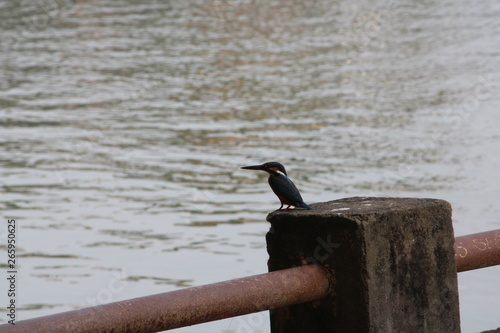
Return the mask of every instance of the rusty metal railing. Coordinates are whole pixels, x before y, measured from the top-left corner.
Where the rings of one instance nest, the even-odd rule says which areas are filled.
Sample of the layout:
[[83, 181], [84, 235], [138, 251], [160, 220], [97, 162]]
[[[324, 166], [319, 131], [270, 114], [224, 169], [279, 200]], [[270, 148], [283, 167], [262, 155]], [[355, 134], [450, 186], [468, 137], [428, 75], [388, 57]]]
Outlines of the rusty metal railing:
[[318, 265], [308, 265], [264, 274], [170, 292], [96, 306], [17, 322], [16, 325], [0, 325], [0, 332], [33, 333], [82, 333], [131, 332], [138, 333], [155, 332], [211, 321], [316, 300], [327, 296], [329, 284], [326, 272]]
[[[316, 265], [308, 265], [207, 285], [86, 308], [17, 322], [16, 325], [5, 324], [0, 326], [0, 332], [50, 333], [137, 332], [156, 332], [276, 308], [323, 299], [328, 295], [330, 286], [329, 278], [324, 269]], [[455, 238], [455, 253], [458, 272], [481, 268], [500, 264], [500, 229]]]
[[455, 255], [457, 267], [457, 272], [461, 272], [476, 269], [492, 266], [500, 264], [500, 229], [463, 236], [455, 237]]

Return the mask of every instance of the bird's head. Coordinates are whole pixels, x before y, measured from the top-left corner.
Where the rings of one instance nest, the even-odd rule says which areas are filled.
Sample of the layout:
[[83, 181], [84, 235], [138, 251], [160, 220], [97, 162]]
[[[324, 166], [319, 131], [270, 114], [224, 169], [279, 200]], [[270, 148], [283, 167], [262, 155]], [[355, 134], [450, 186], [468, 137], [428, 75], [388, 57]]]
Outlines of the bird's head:
[[261, 165], [257, 165], [241, 167], [241, 169], [258, 170], [262, 170], [267, 172], [271, 175], [287, 175], [285, 168], [283, 165], [277, 162], [267, 162]]

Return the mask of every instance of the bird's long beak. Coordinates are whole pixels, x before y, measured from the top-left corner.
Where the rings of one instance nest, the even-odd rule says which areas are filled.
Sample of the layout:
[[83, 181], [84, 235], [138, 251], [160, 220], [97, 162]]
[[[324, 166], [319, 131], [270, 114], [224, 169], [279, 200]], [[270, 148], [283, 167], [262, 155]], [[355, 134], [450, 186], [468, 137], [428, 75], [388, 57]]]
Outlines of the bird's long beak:
[[258, 170], [266, 170], [266, 168], [262, 165], [255, 165], [251, 166], [247, 166], [241, 167], [241, 169]]

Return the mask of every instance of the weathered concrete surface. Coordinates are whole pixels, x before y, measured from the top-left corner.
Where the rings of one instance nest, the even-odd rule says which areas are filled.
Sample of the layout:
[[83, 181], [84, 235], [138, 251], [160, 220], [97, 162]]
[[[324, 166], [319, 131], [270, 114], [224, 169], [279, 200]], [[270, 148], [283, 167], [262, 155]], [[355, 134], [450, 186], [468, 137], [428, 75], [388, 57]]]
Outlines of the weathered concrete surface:
[[453, 245], [454, 241], [451, 219], [451, 206], [444, 200], [407, 198], [362, 198], [356, 197], [311, 205], [313, 210], [293, 210], [272, 212], [267, 219], [272, 225], [267, 237], [269, 260], [269, 272], [310, 263], [319, 263], [328, 269], [333, 287], [330, 297], [324, 300], [277, 309], [271, 311], [271, 327], [273, 333], [380, 332], [460, 332], [457, 279]]

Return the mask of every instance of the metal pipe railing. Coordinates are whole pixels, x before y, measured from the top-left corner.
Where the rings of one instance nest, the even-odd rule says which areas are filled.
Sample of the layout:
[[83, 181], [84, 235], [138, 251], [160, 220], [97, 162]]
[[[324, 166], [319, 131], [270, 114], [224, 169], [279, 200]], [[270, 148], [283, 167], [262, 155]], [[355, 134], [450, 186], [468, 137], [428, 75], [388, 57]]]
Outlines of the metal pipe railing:
[[309, 265], [207, 285], [101, 305], [17, 322], [16, 325], [5, 324], [0, 326], [0, 332], [35, 333], [79, 333], [132, 332], [136, 333], [156, 332], [230, 317], [322, 299], [328, 295], [329, 283], [326, 271], [318, 265]]
[[455, 237], [455, 255], [457, 268], [457, 272], [461, 272], [476, 269], [492, 266], [500, 264], [500, 229], [463, 236]]
[[[0, 332], [41, 333], [65, 332], [72, 333], [111, 332], [156, 332], [186, 326], [277, 308], [323, 299], [329, 294], [330, 286], [328, 275], [324, 269], [316, 265], [307, 265], [223, 282], [153, 295], [66, 312], [17, 322], [16, 325], [5, 324], [0, 326]], [[455, 238], [455, 258], [458, 272], [481, 268], [500, 264], [500, 229]]]

